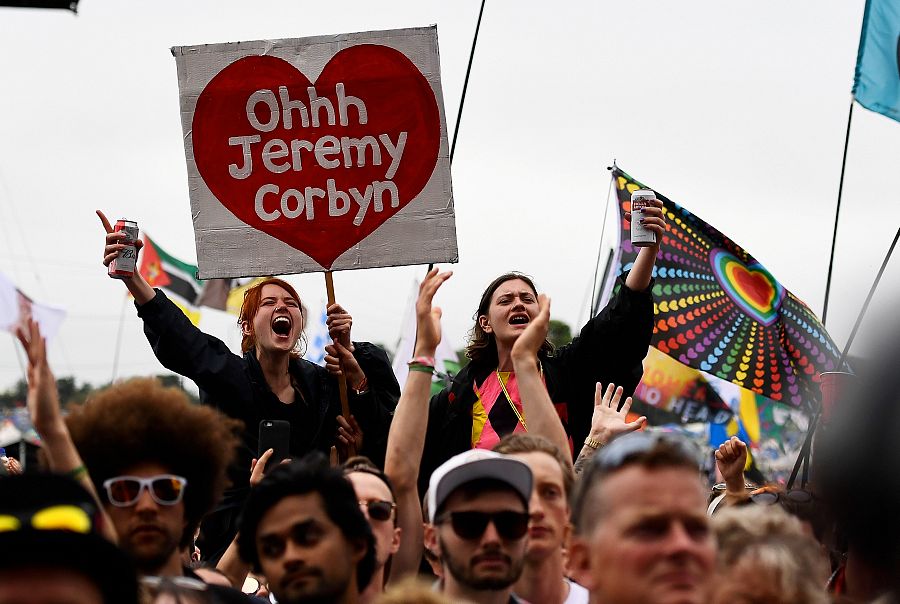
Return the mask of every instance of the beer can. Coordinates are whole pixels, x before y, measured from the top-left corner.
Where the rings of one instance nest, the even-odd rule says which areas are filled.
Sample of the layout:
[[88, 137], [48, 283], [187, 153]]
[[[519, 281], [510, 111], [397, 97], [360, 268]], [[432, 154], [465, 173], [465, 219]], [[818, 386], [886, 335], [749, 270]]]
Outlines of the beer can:
[[118, 257], [112, 260], [108, 268], [108, 274], [111, 278], [120, 279], [130, 278], [134, 276], [134, 272], [136, 268], [137, 250], [135, 243], [139, 235], [139, 230], [136, 222], [124, 219], [120, 219], [116, 222], [115, 231], [125, 234], [125, 238], [121, 239], [120, 243], [126, 246], [120, 253]]
[[633, 192], [631, 196], [631, 218], [630, 225], [631, 243], [637, 247], [642, 247], [657, 244], [657, 238], [656, 233], [642, 225], [641, 221], [644, 216], [644, 208], [649, 205], [651, 200], [656, 200], [656, 195], [653, 190], [640, 189]]

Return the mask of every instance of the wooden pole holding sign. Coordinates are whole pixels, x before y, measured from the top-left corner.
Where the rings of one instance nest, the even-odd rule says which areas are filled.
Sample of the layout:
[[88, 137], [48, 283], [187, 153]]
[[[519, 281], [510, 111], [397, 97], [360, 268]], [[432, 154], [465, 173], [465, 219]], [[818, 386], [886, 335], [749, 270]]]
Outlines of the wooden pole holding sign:
[[[342, 414], [344, 418], [349, 420], [350, 414], [349, 409], [346, 377], [342, 375], [337, 378], [338, 383]], [[327, 294], [327, 301], [329, 306], [336, 303], [333, 282], [332, 271], [324, 271]]]

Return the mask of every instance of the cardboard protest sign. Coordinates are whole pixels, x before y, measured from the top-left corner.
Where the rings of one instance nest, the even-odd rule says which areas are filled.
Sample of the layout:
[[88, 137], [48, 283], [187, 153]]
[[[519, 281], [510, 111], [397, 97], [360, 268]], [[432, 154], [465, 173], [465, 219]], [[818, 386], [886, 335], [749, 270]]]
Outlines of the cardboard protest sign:
[[204, 279], [457, 261], [457, 250], [446, 126], [441, 88], [436, 27], [305, 38], [175, 47], [186, 158], [200, 277]]

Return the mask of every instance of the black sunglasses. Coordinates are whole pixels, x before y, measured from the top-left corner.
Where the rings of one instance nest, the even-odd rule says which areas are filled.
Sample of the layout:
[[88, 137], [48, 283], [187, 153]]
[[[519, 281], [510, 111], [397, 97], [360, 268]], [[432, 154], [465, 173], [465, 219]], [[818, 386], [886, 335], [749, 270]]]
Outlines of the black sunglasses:
[[361, 500], [358, 504], [367, 508], [368, 517], [373, 520], [380, 521], [385, 521], [390, 520], [396, 507], [396, 504], [392, 502], [383, 500]]
[[453, 530], [461, 539], [474, 540], [480, 538], [484, 533], [489, 522], [493, 523], [498, 535], [505, 540], [518, 540], [526, 534], [529, 522], [529, 515], [523, 512], [507, 511], [491, 512], [466, 511], [450, 512], [437, 519], [436, 523], [441, 524], [449, 520]]

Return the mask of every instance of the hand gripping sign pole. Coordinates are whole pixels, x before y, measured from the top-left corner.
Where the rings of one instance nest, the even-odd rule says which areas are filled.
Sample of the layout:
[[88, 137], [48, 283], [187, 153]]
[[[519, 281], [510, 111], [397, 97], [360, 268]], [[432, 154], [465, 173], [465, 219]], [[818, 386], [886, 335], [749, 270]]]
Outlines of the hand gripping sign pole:
[[[347, 384], [346, 377], [342, 375], [337, 378], [341, 406], [341, 411], [344, 418], [349, 420], [350, 414], [348, 402]], [[333, 280], [332, 271], [324, 271], [328, 305], [330, 306], [336, 303]]]

